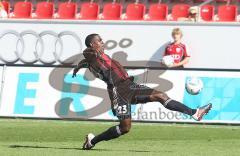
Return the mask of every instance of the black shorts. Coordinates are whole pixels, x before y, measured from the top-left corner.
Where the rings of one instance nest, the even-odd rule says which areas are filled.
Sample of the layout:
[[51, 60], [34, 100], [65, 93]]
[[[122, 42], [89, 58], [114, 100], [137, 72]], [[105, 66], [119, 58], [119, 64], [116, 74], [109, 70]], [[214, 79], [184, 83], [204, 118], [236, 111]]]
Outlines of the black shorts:
[[136, 100], [136, 96], [141, 95], [150, 95], [155, 93], [159, 91], [157, 91], [144, 85], [140, 85], [136, 83], [129, 80], [127, 80], [121, 83], [116, 86], [108, 86], [108, 91], [111, 102], [111, 106], [113, 114], [118, 117], [119, 120], [123, 120], [129, 118], [131, 118], [131, 104], [137, 104]]

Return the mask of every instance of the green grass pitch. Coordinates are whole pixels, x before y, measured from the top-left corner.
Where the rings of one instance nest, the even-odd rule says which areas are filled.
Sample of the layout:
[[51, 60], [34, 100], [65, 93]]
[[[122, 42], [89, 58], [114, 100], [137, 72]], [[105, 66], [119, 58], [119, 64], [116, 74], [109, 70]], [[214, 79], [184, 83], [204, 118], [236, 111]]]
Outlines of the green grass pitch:
[[0, 156], [81, 156], [126, 156], [130, 155], [145, 156], [155, 155], [158, 156], [240, 156], [240, 127], [236, 126], [224, 126], [202, 125], [167, 124], [153, 123], [155, 124], [143, 123], [133, 123], [132, 129], [130, 133], [118, 139], [106, 142], [102, 142], [96, 146], [92, 151], [85, 151], [81, 150], [82, 145], [85, 135], [89, 132], [96, 134], [118, 123], [110, 122], [98, 122], [76, 121], [35, 120], [16, 119], [0, 119]]

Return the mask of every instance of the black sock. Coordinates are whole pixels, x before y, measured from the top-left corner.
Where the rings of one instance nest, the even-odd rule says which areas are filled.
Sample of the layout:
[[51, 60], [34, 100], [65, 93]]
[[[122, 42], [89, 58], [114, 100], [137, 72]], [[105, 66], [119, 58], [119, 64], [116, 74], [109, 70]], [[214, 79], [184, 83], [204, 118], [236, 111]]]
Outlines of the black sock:
[[170, 110], [177, 111], [182, 113], [187, 114], [191, 116], [196, 113], [196, 109], [192, 109], [181, 103], [177, 101], [170, 99], [168, 99], [164, 104], [165, 108], [169, 109]]
[[121, 135], [121, 132], [119, 126], [114, 126], [110, 128], [104, 132], [94, 137], [91, 141], [92, 145], [94, 145], [101, 141], [105, 141], [103, 140], [107, 141], [112, 139], [117, 138]]

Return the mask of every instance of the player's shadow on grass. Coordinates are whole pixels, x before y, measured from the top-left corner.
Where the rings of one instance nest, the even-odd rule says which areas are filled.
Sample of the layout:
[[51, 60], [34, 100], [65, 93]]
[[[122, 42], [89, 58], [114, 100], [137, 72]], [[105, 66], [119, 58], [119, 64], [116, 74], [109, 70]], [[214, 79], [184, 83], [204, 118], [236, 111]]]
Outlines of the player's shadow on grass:
[[[57, 147], [42, 146], [38, 146], [24, 145], [10, 145], [7, 147], [12, 148], [31, 148], [46, 149], [59, 149], [74, 150], [84, 150], [81, 148], [73, 148]], [[99, 152], [103, 151], [107, 152], [110, 151], [108, 152], [117, 151], [124, 151], [126, 150], [112, 149], [91, 149], [94, 151], [101, 151]], [[156, 152], [160, 152], [158, 151], [141, 150], [128, 150], [129, 152], [140, 153]]]
[[80, 148], [71, 148], [57, 147], [42, 146], [38, 146], [26, 145], [10, 145], [7, 147], [12, 148], [37, 148], [42, 149], [40, 148], [45, 149], [63, 149], [78, 150], [83, 150]]

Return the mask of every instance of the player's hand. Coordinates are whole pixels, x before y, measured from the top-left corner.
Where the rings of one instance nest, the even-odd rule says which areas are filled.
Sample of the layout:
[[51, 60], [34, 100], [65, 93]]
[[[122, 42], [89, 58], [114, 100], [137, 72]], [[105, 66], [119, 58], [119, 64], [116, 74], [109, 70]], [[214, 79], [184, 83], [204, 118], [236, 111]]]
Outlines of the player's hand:
[[129, 79], [130, 77], [130, 81], [134, 82], [134, 76], [130, 76]]
[[180, 65], [178, 63], [174, 63], [171, 67], [170, 65], [170, 68], [177, 67]]
[[73, 71], [72, 78], [76, 77], [77, 71], [78, 73], [78, 68], [76, 66]]
[[81, 60], [78, 64], [78, 66], [77, 64], [73, 70], [72, 78], [76, 77], [77, 72], [82, 68], [88, 68], [89, 66], [89, 65], [86, 60], [86, 59]]

